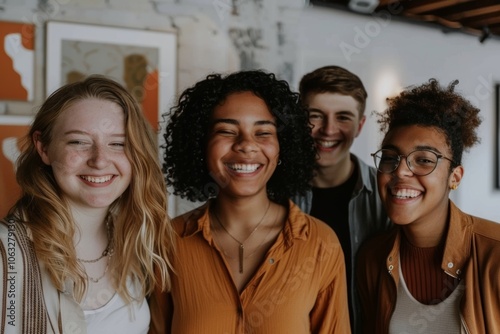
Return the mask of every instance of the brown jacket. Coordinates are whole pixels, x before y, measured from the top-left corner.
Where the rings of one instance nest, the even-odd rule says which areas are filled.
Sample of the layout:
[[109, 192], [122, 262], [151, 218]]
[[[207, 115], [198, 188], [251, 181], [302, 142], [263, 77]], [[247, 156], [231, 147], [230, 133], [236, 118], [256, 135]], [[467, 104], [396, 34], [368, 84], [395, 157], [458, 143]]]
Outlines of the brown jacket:
[[[479, 334], [488, 333], [500, 333], [500, 265], [500, 224], [463, 213], [450, 201], [449, 225], [441, 267], [449, 275], [464, 280], [465, 290], [460, 305], [460, 315], [463, 329], [463, 333]], [[388, 333], [389, 323], [396, 304], [397, 292], [397, 287], [399, 283], [399, 265], [400, 227], [396, 226], [389, 232], [372, 239], [364, 245], [359, 254], [357, 275], [358, 283], [363, 310], [364, 333]]]

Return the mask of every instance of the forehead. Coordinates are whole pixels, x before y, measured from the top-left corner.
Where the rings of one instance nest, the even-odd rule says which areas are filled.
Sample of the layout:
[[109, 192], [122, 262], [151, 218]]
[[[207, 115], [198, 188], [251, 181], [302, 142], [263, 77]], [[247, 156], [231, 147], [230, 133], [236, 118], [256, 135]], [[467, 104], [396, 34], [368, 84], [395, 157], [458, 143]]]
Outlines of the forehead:
[[122, 109], [118, 104], [107, 100], [92, 98], [87, 98], [76, 101], [67, 107], [59, 116], [53, 127], [67, 129], [65, 128], [80, 129], [89, 132], [112, 132], [123, 131], [124, 127], [125, 114]]
[[322, 93], [309, 93], [306, 97], [304, 101], [310, 109], [316, 110], [324, 112], [328, 112], [349, 111], [357, 115], [359, 114], [359, 102], [349, 95], [345, 95], [337, 93], [324, 92]]
[[385, 137], [382, 144], [383, 147], [393, 147], [404, 153], [409, 153], [410, 151], [424, 147], [432, 148], [442, 153], [449, 153], [450, 149], [444, 133], [438, 127], [428, 126], [410, 125], [408, 126], [400, 126], [393, 129], [388, 132]]
[[217, 106], [212, 113], [212, 118], [216, 119], [223, 118], [237, 119], [248, 118], [270, 119], [274, 118], [264, 100], [257, 96], [252, 92], [239, 92], [237, 93], [233, 93], [227, 96], [223, 103]]

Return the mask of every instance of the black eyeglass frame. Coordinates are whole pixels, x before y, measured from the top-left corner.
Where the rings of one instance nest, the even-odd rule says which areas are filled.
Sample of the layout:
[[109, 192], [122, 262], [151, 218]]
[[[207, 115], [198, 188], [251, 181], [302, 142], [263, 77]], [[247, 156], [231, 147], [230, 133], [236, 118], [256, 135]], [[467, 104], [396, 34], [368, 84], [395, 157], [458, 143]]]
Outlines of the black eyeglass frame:
[[[377, 150], [376, 152], [370, 154], [373, 158], [376, 169], [380, 172], [386, 174], [390, 174], [397, 170], [400, 165], [402, 158], [404, 157], [408, 168], [414, 175], [421, 176], [425, 176], [431, 174], [436, 168], [440, 159], [446, 159], [452, 163], [452, 167], [458, 165], [456, 162], [449, 158], [448, 158], [441, 154], [429, 149], [418, 149], [411, 152], [406, 155], [400, 154], [395, 150], [391, 149], [383, 149], [385, 148]], [[424, 151], [432, 153], [436, 156], [436, 162], [432, 170], [425, 174], [418, 174], [413, 171], [413, 169], [409, 163], [407, 157], [413, 153], [419, 151]], [[392, 171], [384, 171], [380, 170], [376, 160], [377, 158], [377, 154], [385, 150], [394, 152], [397, 157], [398, 162]]]

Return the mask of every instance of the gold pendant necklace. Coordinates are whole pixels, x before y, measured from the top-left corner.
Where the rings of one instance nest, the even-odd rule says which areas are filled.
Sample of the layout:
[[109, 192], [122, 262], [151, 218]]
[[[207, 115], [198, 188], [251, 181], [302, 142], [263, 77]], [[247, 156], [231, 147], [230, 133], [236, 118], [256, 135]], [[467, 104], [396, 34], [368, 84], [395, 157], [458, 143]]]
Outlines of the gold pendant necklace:
[[268, 205], [264, 214], [258, 223], [249, 235], [247, 236], [243, 242], [240, 241], [231, 234], [222, 223], [214, 209], [213, 212], [215, 219], [225, 232], [235, 241], [239, 244], [238, 249], [239, 269], [239, 273], [241, 274], [243, 273], [244, 263], [244, 253], [245, 247], [244, 249], [244, 244], [254, 233], [262, 223], [264, 220], [265, 216], [266, 216], [271, 205], [271, 201], [269, 201]]

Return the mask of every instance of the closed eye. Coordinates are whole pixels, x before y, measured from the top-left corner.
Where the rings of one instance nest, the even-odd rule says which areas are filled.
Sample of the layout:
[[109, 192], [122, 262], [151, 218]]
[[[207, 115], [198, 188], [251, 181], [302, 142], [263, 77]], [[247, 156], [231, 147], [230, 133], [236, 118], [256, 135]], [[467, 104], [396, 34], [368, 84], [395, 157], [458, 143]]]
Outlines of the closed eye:
[[319, 114], [313, 113], [309, 115], [309, 119], [312, 120], [319, 120], [323, 119], [323, 116]]
[[351, 121], [352, 119], [352, 117], [344, 116], [339, 116], [338, 119], [340, 121]]
[[72, 140], [68, 142], [68, 144], [73, 145], [85, 145], [89, 143], [83, 141], [77, 140]]
[[220, 130], [216, 130], [215, 133], [218, 134], [225, 136], [232, 136], [237, 134], [234, 131], [225, 129], [218, 129]]

